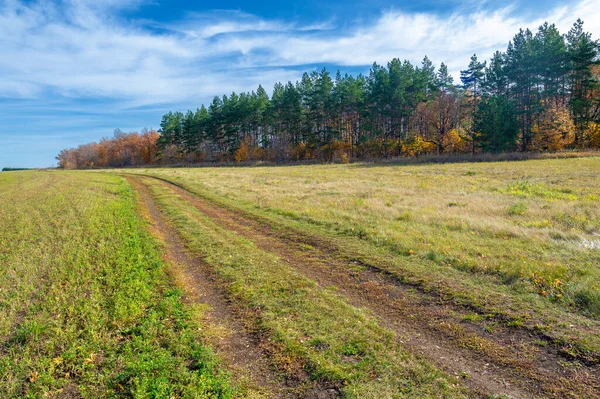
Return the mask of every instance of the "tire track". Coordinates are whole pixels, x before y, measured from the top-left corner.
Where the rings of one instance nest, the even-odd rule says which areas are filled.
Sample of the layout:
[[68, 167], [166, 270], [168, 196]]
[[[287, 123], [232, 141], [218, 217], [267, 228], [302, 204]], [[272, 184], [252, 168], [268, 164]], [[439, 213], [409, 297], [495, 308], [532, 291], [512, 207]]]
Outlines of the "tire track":
[[149, 190], [139, 177], [127, 176], [126, 178], [137, 194], [144, 218], [149, 222], [149, 230], [164, 246], [165, 257], [168, 263], [172, 265], [171, 271], [177, 284], [184, 288], [185, 296], [184, 300], [189, 303], [208, 305], [210, 309], [202, 313], [210, 327], [209, 342], [223, 361], [226, 368], [231, 373], [235, 383], [241, 382], [248, 392], [244, 392], [244, 397], [269, 398], [297, 398], [293, 383], [288, 383], [283, 376], [278, 375], [273, 369], [260, 333], [250, 331], [245, 316], [238, 313], [234, 305], [228, 299], [223, 288], [215, 278], [210, 267], [200, 259], [191, 255], [187, 250], [184, 242], [155, 204]]

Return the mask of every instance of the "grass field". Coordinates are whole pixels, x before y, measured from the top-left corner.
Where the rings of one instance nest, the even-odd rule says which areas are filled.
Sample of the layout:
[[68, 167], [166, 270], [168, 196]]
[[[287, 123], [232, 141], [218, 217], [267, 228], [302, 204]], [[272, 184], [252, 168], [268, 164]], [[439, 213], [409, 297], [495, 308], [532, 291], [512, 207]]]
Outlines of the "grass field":
[[389, 248], [398, 254], [429, 262], [433, 265], [471, 272], [497, 275], [506, 284], [520, 283], [523, 278], [537, 291], [552, 301], [564, 304], [592, 316], [600, 316], [599, 260], [600, 202], [600, 180], [597, 175], [600, 164], [598, 157], [572, 160], [551, 160], [510, 163], [409, 166], [309, 166], [273, 168], [160, 169], [149, 172], [196, 190], [269, 213], [327, 228], [334, 233], [358, 237], [375, 245]]
[[177, 169], [142, 169], [93, 172], [13, 172], [0, 174], [0, 220], [5, 228], [0, 234], [0, 309], [5, 316], [0, 321], [0, 391], [3, 397], [52, 397], [71, 392], [73, 397], [139, 397], [368, 398], [509, 397], [600, 398], [600, 157], [512, 162], [417, 165], [330, 165]]
[[[360, 164], [346, 165], [139, 170], [134, 172], [157, 177], [173, 183], [211, 203], [264, 222], [275, 229], [296, 231], [330, 245], [349, 260], [389, 273], [400, 281], [471, 312], [458, 316], [493, 336], [495, 331], [524, 331], [538, 347], [551, 346], [567, 359], [580, 359], [587, 364], [598, 364], [600, 349], [599, 324], [600, 310], [600, 240], [600, 181], [597, 177], [600, 161], [597, 157], [574, 159], [487, 163], [401, 166]], [[498, 358], [505, 348], [490, 349], [490, 342], [476, 342], [480, 352]], [[452, 337], [468, 341], [461, 331]], [[497, 344], [504, 338], [489, 338]]]
[[325, 228], [335, 233], [358, 237], [377, 246], [387, 247], [397, 254], [427, 262], [436, 267], [451, 267], [465, 272], [495, 274], [506, 284], [520, 284], [524, 278], [531, 287], [552, 301], [564, 304], [591, 316], [600, 317], [600, 251], [600, 181], [598, 177], [600, 158], [584, 158], [571, 160], [550, 160], [522, 162], [409, 166], [310, 166], [267, 168], [160, 169], [149, 172], [198, 191], [270, 213]]
[[227, 376], [219, 368], [211, 350], [203, 345], [192, 311], [181, 304], [179, 290], [171, 283], [157, 245], [145, 230], [143, 222], [136, 213], [133, 191], [121, 178], [103, 174], [35, 172], [0, 173], [0, 380], [0, 398], [32, 398], [55, 397], [67, 398], [190, 397], [231, 397]]

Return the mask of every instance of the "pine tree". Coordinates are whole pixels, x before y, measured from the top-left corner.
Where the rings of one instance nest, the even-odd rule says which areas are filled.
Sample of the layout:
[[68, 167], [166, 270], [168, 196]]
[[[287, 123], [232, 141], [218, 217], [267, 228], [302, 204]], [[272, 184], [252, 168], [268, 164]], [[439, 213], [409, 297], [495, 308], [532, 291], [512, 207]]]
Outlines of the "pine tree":
[[460, 79], [461, 79], [464, 88], [468, 91], [468, 95], [472, 98], [475, 104], [481, 96], [484, 83], [486, 62], [479, 62], [476, 53], [472, 56], [467, 70], [462, 70]]
[[496, 51], [485, 69], [485, 77], [483, 89], [484, 93], [485, 94], [493, 96], [503, 96], [507, 95], [508, 87], [508, 79], [506, 75], [506, 62], [504, 54], [498, 51]]
[[568, 68], [566, 47], [564, 38], [556, 28], [554, 24], [544, 23], [536, 34], [534, 39], [536, 42], [536, 52], [535, 56], [537, 69], [540, 76], [539, 82], [541, 85], [541, 99], [547, 104], [554, 103], [554, 105], [560, 104], [566, 105], [566, 81], [565, 79]]
[[527, 29], [526, 31], [521, 30], [509, 43], [506, 55], [506, 72], [509, 82], [510, 95], [516, 106], [520, 123], [521, 147], [521, 151], [526, 151], [530, 149], [532, 136], [532, 126], [535, 113], [540, 111], [539, 95], [538, 88], [539, 76], [538, 71], [536, 47], [531, 31]]
[[[471, 58], [467, 71], [462, 69], [460, 78], [464, 88], [466, 91], [466, 98], [470, 105], [470, 115], [472, 119], [478, 106], [480, 100], [483, 94], [483, 90], [485, 83], [485, 74], [486, 62], [483, 63], [479, 62], [476, 53]], [[472, 152], [474, 154], [476, 150], [476, 136], [472, 126], [468, 131], [468, 140], [470, 140]]]
[[514, 105], [503, 96], [492, 96], [480, 102], [474, 120], [474, 129], [479, 137], [478, 144], [484, 152], [494, 152], [494, 153], [511, 150], [516, 146], [519, 129], [518, 121]]
[[584, 135], [592, 119], [593, 100], [590, 95], [597, 86], [598, 82], [594, 77], [592, 71], [592, 66], [598, 63], [599, 42], [591, 40], [591, 34], [583, 31], [583, 22], [579, 19], [573, 26], [566, 36], [567, 44], [567, 52], [570, 65], [570, 76], [571, 98], [569, 102], [572, 112], [576, 130], [575, 141], [575, 145], [579, 146], [583, 145], [584, 139]]
[[453, 81], [453, 77], [449, 74], [448, 69], [446, 64], [442, 62], [439, 68], [436, 76], [437, 86], [439, 90], [446, 91], [451, 91], [455, 89]]

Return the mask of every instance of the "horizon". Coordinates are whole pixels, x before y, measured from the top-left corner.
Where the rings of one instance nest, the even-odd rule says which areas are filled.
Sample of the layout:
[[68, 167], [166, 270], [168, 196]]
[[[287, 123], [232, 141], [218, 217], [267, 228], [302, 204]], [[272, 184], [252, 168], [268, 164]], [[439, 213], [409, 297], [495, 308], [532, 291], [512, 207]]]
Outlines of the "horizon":
[[202, 8], [188, 1], [163, 2], [157, 1], [60, 1], [56, 2], [0, 0], [0, 47], [5, 55], [0, 63], [0, 115], [4, 122], [0, 131], [0, 145], [3, 149], [0, 166], [36, 168], [56, 166], [55, 157], [60, 150], [111, 136], [114, 129], [139, 132], [144, 127], [157, 129], [162, 115], [169, 111], [193, 109], [209, 103], [215, 95], [254, 90], [260, 84], [270, 93], [274, 83], [299, 80], [303, 72], [326, 68], [334, 74], [336, 70], [351, 74], [366, 73], [374, 62], [385, 64], [393, 58], [406, 59], [418, 66], [425, 55], [438, 67], [444, 61], [457, 82], [460, 69], [465, 69], [472, 54], [476, 53], [481, 61], [489, 59], [495, 50], [503, 51], [520, 28], [534, 30], [545, 21], [555, 24], [564, 34], [579, 17], [596, 40], [600, 35], [600, 11], [591, 0], [546, 3], [517, 1], [507, 6], [497, 1], [478, 2], [428, 1], [418, 5], [381, 0], [367, 4], [334, 2], [324, 5], [315, 1], [280, 4], [261, 2], [204, 2]]

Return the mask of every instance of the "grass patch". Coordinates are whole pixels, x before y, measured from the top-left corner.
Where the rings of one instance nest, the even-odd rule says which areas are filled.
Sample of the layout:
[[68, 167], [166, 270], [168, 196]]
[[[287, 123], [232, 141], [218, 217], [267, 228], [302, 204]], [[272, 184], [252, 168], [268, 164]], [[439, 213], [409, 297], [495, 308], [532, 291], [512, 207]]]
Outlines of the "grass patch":
[[527, 207], [526, 205], [523, 201], [519, 201], [507, 207], [507, 214], [511, 216], [517, 215], [520, 216], [524, 215], [527, 211]]
[[501, 192], [526, 198], [534, 196], [544, 198], [574, 201], [578, 199], [578, 197], [571, 188], [553, 188], [541, 183], [533, 184], [526, 180], [521, 180], [514, 183], [508, 184], [505, 188], [500, 190]]
[[0, 397], [23, 397], [146, 398], [195, 397], [230, 398], [232, 394], [227, 377], [220, 369], [210, 349], [202, 344], [199, 327], [181, 302], [179, 292], [171, 285], [157, 247], [137, 213], [131, 188], [119, 177], [91, 173], [35, 172], [4, 174], [0, 178], [0, 287]]

